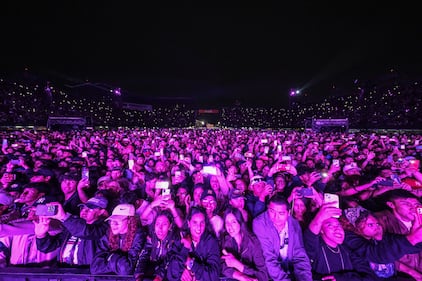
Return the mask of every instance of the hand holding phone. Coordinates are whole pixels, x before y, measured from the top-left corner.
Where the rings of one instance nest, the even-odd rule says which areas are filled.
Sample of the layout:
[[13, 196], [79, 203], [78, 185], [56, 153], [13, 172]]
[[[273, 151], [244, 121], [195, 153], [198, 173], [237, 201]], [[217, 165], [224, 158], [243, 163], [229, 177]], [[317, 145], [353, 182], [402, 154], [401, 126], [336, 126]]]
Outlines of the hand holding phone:
[[420, 226], [421, 225], [422, 227], [422, 207], [418, 207], [417, 210], [417, 218]]
[[134, 164], [134, 160], [133, 159], [129, 159], [128, 162], [128, 167], [131, 171], [133, 168]]
[[339, 159], [333, 159], [333, 163], [332, 161], [333, 166], [339, 167], [340, 166]]
[[89, 180], [89, 168], [85, 166], [83, 167], [82, 168], [81, 178], [82, 180], [87, 179]]

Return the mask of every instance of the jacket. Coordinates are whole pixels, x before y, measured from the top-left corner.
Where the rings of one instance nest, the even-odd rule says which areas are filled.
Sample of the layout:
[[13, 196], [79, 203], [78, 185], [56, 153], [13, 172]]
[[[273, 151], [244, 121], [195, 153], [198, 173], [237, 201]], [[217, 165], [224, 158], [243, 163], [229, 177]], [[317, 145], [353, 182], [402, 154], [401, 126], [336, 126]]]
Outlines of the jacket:
[[[258, 239], [254, 234], [244, 231], [242, 240], [239, 248], [234, 238], [227, 234], [222, 238], [222, 245], [221, 250], [225, 249], [229, 253], [233, 254], [244, 266], [244, 270], [243, 273], [260, 281], [268, 281], [268, 275], [263, 254], [260, 243]], [[235, 270], [231, 267], [228, 267], [224, 261], [222, 261], [222, 275], [226, 277], [232, 278]]]
[[140, 255], [145, 246], [146, 238], [146, 233], [143, 229], [139, 229], [136, 233], [131, 247], [128, 252], [124, 252], [120, 250], [115, 251], [111, 251], [108, 245], [108, 238], [107, 234], [102, 237], [102, 242], [101, 244], [102, 248], [99, 248], [92, 261], [90, 269], [92, 274], [109, 274], [126, 275], [130, 275], [134, 274], [135, 268]]
[[321, 279], [322, 276], [333, 275], [337, 281], [364, 281], [377, 280], [377, 278], [369, 266], [367, 260], [360, 257], [343, 245], [338, 245], [336, 252], [329, 248], [320, 235], [316, 235], [307, 228], [304, 232], [304, 243], [308, 254], [312, 264], [312, 270], [316, 279]]
[[154, 233], [150, 236], [147, 237], [146, 244], [144, 248], [141, 252], [136, 266], [135, 273], [152, 279], [156, 276], [160, 276], [163, 280], [165, 278], [168, 265], [169, 261], [169, 252], [173, 246], [174, 243], [180, 239], [179, 233], [176, 231], [171, 231], [163, 241], [160, 241]]
[[288, 244], [287, 259], [283, 261], [280, 255], [280, 238], [277, 230], [270, 219], [267, 211], [266, 211], [253, 220], [253, 230], [260, 242], [268, 271], [269, 276], [275, 281], [295, 280], [302, 281], [307, 281], [312, 280], [311, 265], [303, 244], [301, 227], [297, 220], [290, 216], [287, 221], [288, 225]]
[[107, 223], [102, 220], [98, 220], [92, 224], [87, 224], [85, 220], [76, 216], [71, 216], [64, 221], [63, 224], [64, 228], [62, 233], [52, 236], [48, 234], [43, 238], [37, 238], [37, 248], [42, 252], [47, 253], [60, 248], [60, 251], [58, 257], [61, 264], [68, 264], [62, 260], [63, 254], [67, 241], [73, 236], [80, 239], [77, 255], [78, 264], [74, 266], [89, 266], [98, 248], [101, 247], [100, 243], [105, 243], [101, 239], [107, 232], [109, 227]]
[[[389, 210], [385, 210], [380, 212], [375, 213], [379, 221], [383, 228], [386, 233], [401, 234], [405, 235], [410, 233], [409, 232], [405, 225], [395, 217], [393, 213]], [[421, 272], [422, 266], [422, 250], [418, 253], [412, 254], [407, 254], [400, 258], [399, 261], [404, 264]], [[420, 247], [420, 243], [416, 246]]]
[[206, 230], [202, 235], [200, 241], [195, 248], [192, 244], [192, 249], [191, 253], [179, 240], [173, 246], [169, 254], [170, 261], [167, 272], [167, 276], [168, 280], [180, 281], [181, 276], [185, 268], [185, 263], [187, 259], [188, 255], [195, 259], [191, 270], [194, 275], [196, 280], [218, 281], [220, 276], [221, 269], [220, 258], [220, 253], [218, 241], [211, 233]]

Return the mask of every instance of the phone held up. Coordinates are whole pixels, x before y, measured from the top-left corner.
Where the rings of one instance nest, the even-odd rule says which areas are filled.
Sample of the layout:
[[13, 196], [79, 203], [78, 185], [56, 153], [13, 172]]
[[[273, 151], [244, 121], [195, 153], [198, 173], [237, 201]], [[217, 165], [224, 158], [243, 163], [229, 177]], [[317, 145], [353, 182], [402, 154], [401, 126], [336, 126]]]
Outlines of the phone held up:
[[38, 216], [53, 216], [57, 214], [58, 213], [58, 209], [57, 205], [50, 205], [40, 204], [36, 206], [36, 210], [35, 214]]
[[[324, 194], [324, 203], [328, 203], [335, 202], [335, 204], [332, 204], [334, 207], [339, 208], [339, 196], [337, 194], [325, 193]], [[340, 216], [333, 216], [337, 218]]]

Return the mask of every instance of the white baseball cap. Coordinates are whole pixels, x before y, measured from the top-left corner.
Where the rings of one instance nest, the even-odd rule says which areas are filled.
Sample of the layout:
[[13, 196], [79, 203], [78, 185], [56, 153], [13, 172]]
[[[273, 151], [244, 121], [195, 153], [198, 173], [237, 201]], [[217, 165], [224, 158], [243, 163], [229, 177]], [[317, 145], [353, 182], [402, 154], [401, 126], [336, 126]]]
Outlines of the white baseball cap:
[[130, 204], [118, 204], [113, 210], [112, 215], [105, 220], [106, 221], [113, 219], [123, 219], [129, 216], [134, 216], [135, 214], [135, 209], [134, 205]]

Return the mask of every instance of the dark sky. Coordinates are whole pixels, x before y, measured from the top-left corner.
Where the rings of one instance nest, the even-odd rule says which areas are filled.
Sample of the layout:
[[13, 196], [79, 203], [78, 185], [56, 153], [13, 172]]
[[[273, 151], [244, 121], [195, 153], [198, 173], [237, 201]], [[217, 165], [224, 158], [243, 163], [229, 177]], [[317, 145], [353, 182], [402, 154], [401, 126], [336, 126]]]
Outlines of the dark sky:
[[322, 3], [318, 1], [300, 2], [260, 8], [256, 6], [232, 8], [223, 7], [203, 8], [184, 7], [174, 8], [163, 8], [138, 5], [141, 1], [131, 4], [115, 1], [111, 4], [70, 1], [58, 1], [47, 4], [39, 2], [5, 1], [0, 9], [0, 21], [2, 33], [2, 46], [1, 59], [4, 70], [27, 67], [32, 70], [83, 81], [100, 82], [119, 87], [128, 95], [182, 97], [229, 102], [238, 99], [245, 103], [285, 103], [289, 89], [295, 87], [301, 88], [311, 96], [324, 96], [334, 84], [339, 89], [350, 86], [354, 79], [363, 79], [386, 72], [390, 67], [410, 75], [421, 73], [422, 22], [417, 14], [418, 8], [396, 3], [392, 5], [337, 1]]

